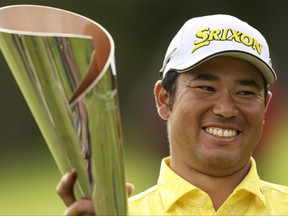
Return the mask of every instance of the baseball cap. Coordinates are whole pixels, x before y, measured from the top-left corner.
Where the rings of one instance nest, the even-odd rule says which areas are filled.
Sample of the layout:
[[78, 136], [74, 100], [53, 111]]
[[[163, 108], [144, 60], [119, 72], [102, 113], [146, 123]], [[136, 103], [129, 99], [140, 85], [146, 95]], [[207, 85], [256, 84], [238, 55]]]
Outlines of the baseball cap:
[[185, 72], [210, 59], [217, 56], [227, 56], [239, 58], [247, 61], [256, 66], [266, 79], [268, 84], [272, 84], [276, 81], [277, 77], [272, 67], [268, 45], [263, 35], [257, 30], [244, 21], [230, 15], [220, 14], [211, 15], [193, 18], [187, 21], [172, 40], [167, 50], [163, 64], [163, 68], [159, 71], [162, 73], [164, 78], [169, 70], [175, 70], [180, 73]]

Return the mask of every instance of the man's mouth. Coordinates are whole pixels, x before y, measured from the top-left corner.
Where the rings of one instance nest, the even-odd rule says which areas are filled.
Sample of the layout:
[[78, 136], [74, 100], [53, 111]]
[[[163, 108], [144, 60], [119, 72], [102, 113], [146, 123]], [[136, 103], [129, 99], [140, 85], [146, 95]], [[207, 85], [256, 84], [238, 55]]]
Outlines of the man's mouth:
[[217, 137], [229, 138], [234, 137], [238, 134], [238, 131], [236, 130], [230, 129], [226, 129], [211, 127], [207, 127], [203, 129], [207, 132], [207, 133]]

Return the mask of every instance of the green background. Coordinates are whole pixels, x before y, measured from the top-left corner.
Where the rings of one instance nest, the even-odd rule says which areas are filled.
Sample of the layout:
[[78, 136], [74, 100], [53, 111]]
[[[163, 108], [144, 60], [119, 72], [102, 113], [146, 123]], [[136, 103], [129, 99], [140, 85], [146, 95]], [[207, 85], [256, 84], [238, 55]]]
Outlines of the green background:
[[[283, 184], [288, 184], [288, 172], [286, 167], [288, 163], [288, 138], [287, 129], [288, 125], [287, 102], [287, 54], [288, 15], [283, 1], [206, 1], [180, 0], [175, 1], [161, 0], [100, 0], [83, 0], [79, 1], [65, 0], [25, 1], [1, 0], [0, 7], [15, 4], [34, 4], [52, 6], [78, 13], [94, 20], [106, 28], [112, 36], [116, 45], [116, 58], [120, 103], [125, 148], [126, 180], [135, 184], [135, 194], [155, 184], [157, 179], [161, 158], [169, 155], [165, 127], [165, 123], [158, 117], [154, 103], [153, 92], [154, 83], [159, 77], [158, 71], [161, 67], [165, 52], [169, 42], [186, 20], [195, 16], [219, 13], [226, 13], [239, 17], [259, 29], [265, 36], [270, 46], [273, 63], [278, 75], [278, 84], [272, 88], [273, 96], [272, 104], [268, 111], [263, 138], [255, 153], [261, 176], [267, 180]], [[61, 176], [37, 126], [2, 56], [0, 60], [0, 89], [1, 99], [0, 113], [1, 117], [0, 134], [0, 215], [61, 215], [65, 208], [55, 192], [55, 188]]]

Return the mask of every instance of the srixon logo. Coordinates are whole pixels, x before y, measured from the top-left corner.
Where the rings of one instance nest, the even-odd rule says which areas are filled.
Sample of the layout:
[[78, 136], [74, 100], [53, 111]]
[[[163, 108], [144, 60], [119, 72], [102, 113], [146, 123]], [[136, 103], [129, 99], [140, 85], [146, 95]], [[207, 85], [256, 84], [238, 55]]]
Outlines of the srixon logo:
[[210, 30], [210, 28], [203, 28], [196, 33], [196, 37], [200, 39], [194, 41], [194, 46], [192, 49], [192, 53], [196, 50], [202, 47], [207, 46], [212, 42], [215, 41], [234, 41], [240, 43], [241, 43], [246, 46], [250, 47], [254, 50], [260, 55], [262, 50], [262, 45], [256, 40], [252, 37], [248, 35], [234, 29], [227, 29], [229, 28], [221, 29], [214, 29]]

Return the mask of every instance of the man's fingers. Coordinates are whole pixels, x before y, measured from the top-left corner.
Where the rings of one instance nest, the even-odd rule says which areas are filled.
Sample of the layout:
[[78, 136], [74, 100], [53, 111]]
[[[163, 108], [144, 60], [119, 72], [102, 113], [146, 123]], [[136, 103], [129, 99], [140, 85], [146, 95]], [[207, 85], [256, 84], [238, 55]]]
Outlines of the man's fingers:
[[[61, 179], [57, 187], [56, 186], [56, 191], [67, 207], [66, 212], [65, 210], [65, 215], [73, 216], [82, 215], [95, 215], [94, 207], [92, 201], [88, 199], [83, 198], [77, 201], [76, 202], [75, 196], [73, 192], [73, 187], [76, 181], [77, 177], [77, 173], [75, 170], [71, 172], [64, 175]], [[132, 193], [134, 189], [134, 185], [129, 183], [126, 183], [126, 190], [129, 197]]]
[[73, 191], [73, 187], [75, 182], [77, 178], [77, 173], [74, 169], [72, 172], [68, 173], [65, 174], [61, 179], [56, 189], [57, 194], [58, 194], [65, 204], [67, 206], [68, 206], [72, 205], [75, 201], [75, 196]]
[[134, 185], [130, 183], [126, 183], [126, 189], [129, 197], [131, 195], [134, 189]]
[[84, 198], [75, 202], [67, 208], [64, 214], [66, 216], [71, 216], [90, 215], [95, 215], [95, 213], [92, 201], [89, 199], [84, 199]]

